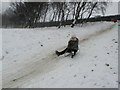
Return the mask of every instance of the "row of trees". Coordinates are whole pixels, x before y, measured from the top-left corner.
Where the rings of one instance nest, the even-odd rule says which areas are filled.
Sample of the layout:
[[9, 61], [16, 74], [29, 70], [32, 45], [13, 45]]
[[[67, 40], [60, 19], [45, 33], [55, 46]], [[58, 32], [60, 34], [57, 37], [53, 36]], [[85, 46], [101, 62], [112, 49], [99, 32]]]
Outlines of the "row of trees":
[[[85, 18], [89, 19], [93, 14], [100, 13], [104, 14], [106, 10], [107, 2], [84, 2], [80, 1], [82, 2], [17, 2], [11, 3], [11, 7], [7, 10], [6, 11], [3, 15], [3, 23], [9, 22], [14, 25], [18, 25], [24, 27], [35, 27], [36, 23], [41, 22], [51, 22], [55, 21], [60, 22], [58, 27], [60, 28], [63, 24], [65, 22], [67, 22], [67, 20], [73, 20], [72, 24], [71, 22], [71, 27], [74, 27], [75, 24], [78, 19], [82, 19]], [[80, 22], [82, 23], [86, 22], [84, 21], [85, 22]], [[10, 21], [7, 21], [8, 20]]]

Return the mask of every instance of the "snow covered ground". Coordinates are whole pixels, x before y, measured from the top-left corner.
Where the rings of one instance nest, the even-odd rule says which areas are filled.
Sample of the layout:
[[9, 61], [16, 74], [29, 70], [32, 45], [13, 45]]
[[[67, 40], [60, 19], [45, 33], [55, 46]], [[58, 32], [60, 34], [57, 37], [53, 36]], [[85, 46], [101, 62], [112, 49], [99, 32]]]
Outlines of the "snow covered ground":
[[2, 29], [0, 27], [0, 90], [2, 87], [2, 60], [1, 62], [2, 54]]
[[[107, 22], [98, 22], [100, 23], [95, 23], [87, 24], [82, 27], [78, 26], [75, 26], [75, 28], [65, 27], [58, 29], [56, 27], [46, 28], [23, 29], [3, 29], [2, 33], [3, 35], [3, 47], [2, 66], [3, 70], [2, 72], [3, 88], [13, 87], [22, 88], [117, 88], [118, 86], [118, 31], [118, 25], [113, 23]], [[68, 41], [72, 35], [76, 35], [79, 39], [80, 41], [79, 45], [80, 51], [73, 59], [69, 57], [64, 57], [64, 55], [59, 57], [54, 54], [55, 50], [61, 50], [66, 46]]]

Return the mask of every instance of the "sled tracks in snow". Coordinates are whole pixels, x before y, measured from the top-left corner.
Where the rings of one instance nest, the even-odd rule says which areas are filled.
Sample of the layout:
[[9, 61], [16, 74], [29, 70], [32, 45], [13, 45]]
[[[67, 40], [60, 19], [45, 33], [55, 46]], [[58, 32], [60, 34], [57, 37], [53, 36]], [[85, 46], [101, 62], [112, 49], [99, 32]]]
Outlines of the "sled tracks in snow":
[[[94, 33], [87, 36], [84, 36], [86, 37], [80, 40], [79, 38], [80, 42], [79, 40], [79, 46], [82, 42], [83, 43], [88, 40], [92, 38], [102, 34], [111, 30], [113, 30], [111, 29], [115, 27], [115, 24], [113, 24], [108, 27], [99, 31], [97, 31]], [[58, 50], [60, 51], [67, 47], [68, 46], [65, 46], [59, 49]]]
[[61, 60], [59, 59], [63, 60], [61, 59], [65, 57], [59, 57], [55, 54], [52, 54], [48, 55], [48, 56], [37, 61], [33, 63], [28, 63], [28, 65], [21, 67], [23, 68], [17, 71], [20, 71], [13, 74], [15, 75], [9, 75], [9, 77], [11, 77], [8, 81], [7, 77], [5, 81], [3, 79], [3, 83], [2, 87], [5, 88], [21, 88], [24, 84], [28, 83], [34, 78], [38, 76], [39, 77], [44, 74], [48, 72], [52, 71], [58, 67], [58, 62]]
[[114, 28], [115, 24], [111, 25], [108, 27], [99, 31], [96, 31], [96, 32], [85, 37], [84, 39], [80, 40], [79, 44], [84, 42], [92, 38], [102, 34], [111, 30]]
[[[10, 76], [9, 78], [11, 79], [7, 80], [6, 78], [5, 82], [3, 79], [3, 88], [21, 88], [24, 84], [28, 83], [27, 84], [34, 78], [39, 76], [39, 77], [44, 74], [54, 70], [54, 68], [55, 70], [57, 66], [58, 68], [58, 62], [61, 60], [63, 60], [61, 59], [66, 57], [62, 56], [58, 57], [53, 51], [53, 54], [49, 54], [48, 56], [39, 60], [39, 58], [32, 58], [33, 60], [37, 59], [37, 61], [33, 63], [28, 64], [27, 66], [23, 66], [22, 69], [19, 70], [19, 72], [14, 73], [14, 76], [8, 75]], [[102, 34], [109, 31], [110, 29], [111, 31], [113, 27], [114, 29], [114, 25], [115, 24], [109, 26], [109, 27], [102, 30], [98, 31], [93, 34], [87, 36], [83, 39], [79, 41], [80, 43], [78, 44], [83, 43], [88, 40], [92, 38]], [[65, 48], [65, 47], [60, 48], [62, 49], [58, 49], [61, 50]]]

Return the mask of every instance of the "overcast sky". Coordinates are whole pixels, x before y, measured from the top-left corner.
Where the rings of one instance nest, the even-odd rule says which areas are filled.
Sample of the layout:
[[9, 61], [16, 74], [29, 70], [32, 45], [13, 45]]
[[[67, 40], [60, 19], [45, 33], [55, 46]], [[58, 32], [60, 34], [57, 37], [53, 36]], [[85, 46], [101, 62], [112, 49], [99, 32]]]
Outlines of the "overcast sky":
[[[107, 7], [107, 9], [106, 9], [106, 14], [110, 15], [110, 14], [113, 15], [113, 14], [118, 14], [118, 2], [113, 2], [112, 4], [109, 4], [109, 6]], [[14, 1], [18, 1], [18, 0], [4, 0], [4, 1], [0, 2], [0, 7], [3, 7], [0, 9], [0, 13], [3, 12], [8, 8], [10, 7], [10, 3], [11, 1], [14, 2]], [[21, 1], [19, 0], [19, 1]], [[6, 2], [5, 1], [6, 1]], [[2, 10], [1, 10], [2, 9]]]

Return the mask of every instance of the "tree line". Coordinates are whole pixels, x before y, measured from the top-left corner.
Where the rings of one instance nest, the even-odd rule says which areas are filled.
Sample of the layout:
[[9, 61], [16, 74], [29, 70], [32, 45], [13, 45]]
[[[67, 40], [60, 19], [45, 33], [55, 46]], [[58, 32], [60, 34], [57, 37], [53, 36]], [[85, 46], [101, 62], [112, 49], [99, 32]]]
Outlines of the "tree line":
[[[107, 2], [84, 2], [80, 1], [82, 2], [12, 2], [10, 8], [6, 10], [6, 12], [2, 14], [2, 21], [3, 25], [10, 25], [24, 27], [28, 27], [30, 28], [35, 27], [36, 23], [41, 22], [59, 22], [58, 28], [62, 27], [60, 26], [66, 26], [62, 23], [69, 21], [67, 20], [72, 20], [71, 27], [74, 27], [76, 23], [77, 20], [80, 19], [86, 18], [89, 19], [93, 14], [102, 13], [102, 15], [104, 15], [106, 10]], [[80, 22], [83, 23], [85, 23], [85, 21]]]

